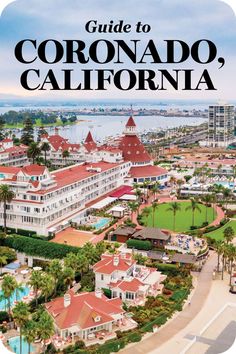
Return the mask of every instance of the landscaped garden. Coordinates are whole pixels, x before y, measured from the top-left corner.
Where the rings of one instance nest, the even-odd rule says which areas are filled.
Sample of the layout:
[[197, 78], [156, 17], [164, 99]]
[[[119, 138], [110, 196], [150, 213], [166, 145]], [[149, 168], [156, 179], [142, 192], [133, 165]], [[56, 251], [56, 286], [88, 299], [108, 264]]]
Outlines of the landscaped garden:
[[232, 220], [228, 222], [223, 226], [211, 232], [205, 234], [205, 236], [209, 237], [215, 240], [224, 240], [224, 230], [229, 227], [231, 227], [233, 229], [234, 233], [235, 236], [236, 234], [236, 220], [234, 221]]
[[181, 202], [172, 202], [160, 204], [155, 205], [146, 209], [142, 214], [141, 222], [146, 226], [151, 227], [155, 227], [172, 230], [179, 232], [185, 232], [190, 230], [194, 228], [198, 228], [203, 227], [212, 222], [216, 217], [214, 209], [210, 206], [205, 205], [200, 203], [188, 201]]

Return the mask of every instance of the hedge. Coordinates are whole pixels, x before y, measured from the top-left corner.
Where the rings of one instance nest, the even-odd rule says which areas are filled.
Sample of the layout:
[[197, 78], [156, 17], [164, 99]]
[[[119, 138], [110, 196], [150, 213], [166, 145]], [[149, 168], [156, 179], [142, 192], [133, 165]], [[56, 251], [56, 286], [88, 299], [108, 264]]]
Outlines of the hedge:
[[132, 239], [128, 239], [126, 243], [128, 248], [134, 248], [140, 250], [150, 250], [152, 249], [152, 245], [150, 241], [144, 241]]
[[38, 256], [44, 258], [52, 259], [57, 258], [63, 258], [70, 252], [74, 253], [78, 253], [80, 249], [79, 247], [75, 247], [62, 244], [58, 244], [34, 238], [30, 238], [25, 236], [13, 235], [7, 237], [4, 241], [4, 245], [31, 256]]

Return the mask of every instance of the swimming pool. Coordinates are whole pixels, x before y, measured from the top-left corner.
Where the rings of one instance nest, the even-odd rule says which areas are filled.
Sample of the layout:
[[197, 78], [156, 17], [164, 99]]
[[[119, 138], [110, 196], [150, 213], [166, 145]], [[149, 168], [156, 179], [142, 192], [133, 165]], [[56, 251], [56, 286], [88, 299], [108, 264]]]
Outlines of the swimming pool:
[[100, 229], [104, 227], [110, 222], [110, 218], [100, 218], [97, 222], [92, 224], [92, 227], [93, 225], [96, 229]]
[[233, 189], [235, 186], [235, 184], [231, 182], [224, 181], [222, 182], [216, 182], [216, 184], [222, 186], [226, 188]]
[[[15, 291], [11, 297], [10, 299], [11, 307], [14, 303], [14, 301], [20, 301], [24, 296], [28, 296], [30, 291], [29, 287], [25, 286], [26, 287], [22, 287], [22, 291]], [[1, 311], [5, 311], [6, 308], [7, 310], [7, 300], [4, 300], [4, 299], [0, 301], [0, 309]], [[0, 289], [0, 297], [3, 293]]]
[[[9, 345], [11, 349], [12, 349], [14, 353], [19, 354], [20, 354], [20, 337], [18, 336], [9, 339]], [[22, 354], [28, 354], [29, 350], [29, 346], [27, 342], [23, 337], [22, 340]], [[30, 353], [34, 353], [35, 351], [35, 347], [32, 345], [30, 345]]]

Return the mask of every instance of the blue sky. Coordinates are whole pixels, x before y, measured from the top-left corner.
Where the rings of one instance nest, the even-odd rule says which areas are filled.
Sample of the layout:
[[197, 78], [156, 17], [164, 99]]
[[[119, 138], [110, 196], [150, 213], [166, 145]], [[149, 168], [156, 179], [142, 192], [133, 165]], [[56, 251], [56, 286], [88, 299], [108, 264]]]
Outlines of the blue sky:
[[[197, 98], [235, 100], [236, 32], [236, 18], [231, 8], [227, 5], [217, 0], [127, 0], [123, 1], [111, 0], [18, 0], [5, 8], [0, 19], [0, 94], [39, 97], [51, 99], [60, 97], [71, 98], [125, 98], [129, 97], [138, 98], [167, 98], [189, 99]], [[49, 91], [43, 92], [34, 91], [30, 94], [20, 86], [19, 79], [22, 72], [28, 68], [40, 68], [42, 73], [41, 82], [49, 67], [37, 61], [29, 66], [18, 63], [14, 57], [14, 49], [17, 42], [26, 38], [35, 38], [38, 42], [52, 37], [60, 41], [64, 39], [80, 39], [89, 43], [99, 38], [105, 38], [109, 40], [118, 39], [123, 39], [127, 41], [131, 39], [142, 39], [143, 45], [150, 39], [154, 39], [164, 56], [164, 39], [180, 39], [190, 44], [199, 39], [206, 38], [214, 42], [218, 50], [218, 56], [223, 56], [226, 62], [224, 68], [218, 70], [219, 65], [217, 61], [207, 66], [217, 90], [216, 92], [208, 91], [190, 92], [169, 90], [165, 92], [156, 91], [140, 92], [136, 91], [122, 92], [111, 86], [107, 92], [92, 91], [88, 92], [84, 91], [58, 93]], [[121, 19], [134, 26], [137, 21], [148, 23], [152, 26], [151, 32], [146, 34], [109, 34], [101, 35], [85, 33], [84, 24], [91, 19], [98, 20], [98, 22], [105, 23], [111, 20], [117, 21]], [[184, 65], [172, 65], [157, 67], [161, 69], [196, 68], [196, 80], [204, 68], [190, 61]], [[71, 68], [71, 65], [64, 66], [61, 64], [52, 66], [59, 78], [61, 68]], [[72, 67], [79, 76], [81, 67], [76, 65]], [[127, 62], [127, 66], [132, 70], [138, 67]], [[88, 64], [85, 68], [98, 68], [93, 64]], [[107, 68], [115, 69], [110, 63]], [[155, 69], [149, 65], [147, 68]]]

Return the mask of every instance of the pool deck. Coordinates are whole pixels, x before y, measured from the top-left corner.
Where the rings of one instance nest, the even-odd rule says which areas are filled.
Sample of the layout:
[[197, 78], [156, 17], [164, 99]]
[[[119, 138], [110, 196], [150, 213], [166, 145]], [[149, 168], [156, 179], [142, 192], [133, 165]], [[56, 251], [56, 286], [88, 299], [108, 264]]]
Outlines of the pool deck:
[[96, 235], [95, 236], [92, 232], [88, 232], [74, 229], [70, 227], [58, 233], [53, 240], [49, 241], [60, 244], [64, 244], [72, 246], [82, 247], [85, 243], [89, 242], [93, 243], [93, 239], [95, 239]]

